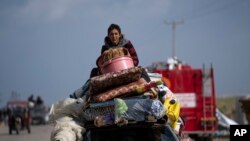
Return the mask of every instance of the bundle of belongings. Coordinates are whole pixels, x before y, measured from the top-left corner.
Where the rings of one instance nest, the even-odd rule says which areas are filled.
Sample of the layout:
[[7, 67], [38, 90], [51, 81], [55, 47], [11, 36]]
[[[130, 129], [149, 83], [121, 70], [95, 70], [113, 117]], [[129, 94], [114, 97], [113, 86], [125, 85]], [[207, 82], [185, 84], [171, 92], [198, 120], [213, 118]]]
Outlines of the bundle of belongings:
[[[174, 134], [178, 136], [179, 135], [181, 126], [183, 126], [183, 122], [179, 116], [180, 108], [180, 104], [178, 100], [163, 82], [160, 74], [150, 73], [144, 74], [146, 71], [142, 66], [133, 66], [122, 70], [108, 72], [91, 78], [86, 82], [84, 86], [77, 90], [67, 98], [56, 103], [51, 107], [50, 116], [50, 122], [54, 124], [54, 128], [51, 134], [51, 141], [77, 141], [88, 140], [86, 138], [87, 130], [94, 129], [100, 129], [104, 128], [108, 130], [114, 127], [117, 129], [127, 127], [131, 125], [144, 127], [149, 125], [152, 127], [170, 127]], [[133, 129], [131, 128], [125, 132], [128, 132]], [[104, 136], [103, 138], [100, 140], [104, 140]], [[175, 140], [179, 140], [177, 137]], [[154, 126], [159, 125], [161, 126]]]

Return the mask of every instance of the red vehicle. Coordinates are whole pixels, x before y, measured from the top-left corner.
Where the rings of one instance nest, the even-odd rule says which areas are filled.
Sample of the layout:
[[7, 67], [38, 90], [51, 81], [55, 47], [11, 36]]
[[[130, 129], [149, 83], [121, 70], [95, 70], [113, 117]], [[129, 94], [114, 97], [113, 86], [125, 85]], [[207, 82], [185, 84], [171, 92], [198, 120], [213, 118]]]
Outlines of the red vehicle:
[[32, 132], [30, 128], [31, 118], [28, 106], [28, 101], [18, 100], [10, 100], [12, 101], [8, 101], [6, 107], [7, 105], [8, 113], [8, 118], [9, 134], [12, 134], [12, 130], [15, 130], [17, 134], [23, 129], [27, 129], [28, 133]]
[[178, 59], [173, 59], [166, 63], [162, 63], [154, 64], [147, 69], [151, 72], [158, 73], [162, 74], [162, 78], [171, 91], [176, 95], [181, 104], [181, 108], [180, 115], [184, 120], [185, 124], [183, 131], [185, 133], [195, 140], [212, 140], [212, 135], [217, 129], [218, 122], [216, 116], [216, 101], [215, 94], [214, 77], [212, 65], [209, 69], [201, 68], [193, 68], [189, 65], [183, 64]]

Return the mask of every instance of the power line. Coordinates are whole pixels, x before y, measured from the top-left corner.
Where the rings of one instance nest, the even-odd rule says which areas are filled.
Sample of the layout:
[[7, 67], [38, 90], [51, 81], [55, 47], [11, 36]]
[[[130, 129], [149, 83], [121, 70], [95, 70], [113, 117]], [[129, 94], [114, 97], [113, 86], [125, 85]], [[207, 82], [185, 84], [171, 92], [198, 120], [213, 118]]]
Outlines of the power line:
[[175, 22], [177, 21], [170, 22], [164, 21], [164, 23], [168, 25], [172, 25], [172, 56], [173, 58], [176, 57], [176, 53], [175, 40], [175, 36], [176, 26], [184, 23], [183, 19], [182, 21]]

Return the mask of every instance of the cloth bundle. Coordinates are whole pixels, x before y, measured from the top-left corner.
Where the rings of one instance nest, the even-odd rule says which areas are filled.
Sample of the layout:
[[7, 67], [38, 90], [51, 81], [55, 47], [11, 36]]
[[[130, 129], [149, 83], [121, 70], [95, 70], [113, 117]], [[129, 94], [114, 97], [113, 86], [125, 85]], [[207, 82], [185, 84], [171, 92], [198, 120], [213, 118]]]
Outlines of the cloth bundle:
[[50, 111], [49, 119], [50, 123], [54, 124], [54, 127], [51, 133], [50, 138], [51, 141], [81, 141], [83, 140], [83, 136], [82, 136], [85, 132], [86, 131], [84, 127], [83, 123], [79, 122], [81, 118], [81, 114], [83, 109], [84, 109], [86, 103], [85, 99], [83, 99], [79, 98], [79, 99], [66, 98], [63, 100], [59, 101], [56, 103], [52, 104]]
[[132, 95], [136, 95], [137, 93], [136, 89], [141, 86], [145, 84], [147, 82], [142, 78], [141, 78], [137, 81], [133, 82], [126, 85], [123, 85], [113, 89], [107, 91], [102, 93], [95, 96], [93, 96], [93, 100], [96, 102], [102, 102], [113, 99], [113, 98]]
[[88, 108], [83, 111], [81, 116], [83, 117], [83, 120], [88, 121], [94, 121], [96, 117], [103, 116], [109, 114], [114, 114], [114, 105], [110, 106], [102, 107], [92, 108]]
[[139, 67], [134, 67], [116, 72], [107, 73], [99, 76], [93, 77], [91, 78], [89, 83], [90, 87], [90, 95], [96, 95], [109, 89], [126, 84], [139, 80], [141, 77], [143, 69], [142, 67], [138, 66]]
[[115, 122], [118, 123], [122, 120], [142, 121], [147, 121], [148, 119], [148, 117], [152, 116], [157, 119], [159, 119], [163, 117], [165, 113], [164, 113], [165, 111], [163, 105], [159, 100], [155, 99], [151, 99], [147, 98], [148, 99], [137, 98], [125, 99], [125, 100], [117, 98], [115, 100], [114, 98], [115, 106]]
[[89, 89], [90, 101], [93, 102], [103, 102], [108, 100], [112, 100], [113, 98], [120, 97], [124, 97], [132, 94], [136, 94], [136, 88], [145, 83], [146, 83], [145, 79], [140, 76], [142, 76], [143, 68], [140, 66], [136, 66], [138, 67], [134, 67], [127, 69], [122, 70], [118, 72], [112, 72], [91, 78], [89, 83], [90, 91]]

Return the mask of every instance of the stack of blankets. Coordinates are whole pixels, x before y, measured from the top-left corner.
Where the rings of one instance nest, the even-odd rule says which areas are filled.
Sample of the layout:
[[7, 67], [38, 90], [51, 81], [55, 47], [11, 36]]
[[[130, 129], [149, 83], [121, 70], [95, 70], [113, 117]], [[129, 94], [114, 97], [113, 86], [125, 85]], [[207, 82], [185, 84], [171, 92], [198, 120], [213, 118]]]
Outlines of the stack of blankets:
[[101, 75], [90, 78], [84, 86], [74, 92], [75, 98], [67, 98], [52, 105], [50, 113], [50, 122], [54, 123], [54, 128], [51, 134], [51, 141], [83, 141], [83, 135], [90, 126], [95, 128], [111, 126], [123, 126], [131, 123], [135, 124], [140, 123], [156, 123], [160, 121], [165, 123], [169, 123], [173, 129], [178, 129], [177, 122], [179, 118], [180, 104], [173, 94], [161, 80], [161, 78], [154, 80], [146, 81], [143, 74], [145, 71], [143, 67], [139, 66], [134, 67], [115, 72], [106, 73]]
[[162, 81], [153, 81], [147, 82], [142, 76], [143, 71], [145, 72], [144, 68], [140, 66], [136, 66], [131, 68], [122, 70], [118, 72], [112, 72], [91, 78], [89, 84], [89, 97], [88, 95], [89, 106], [82, 112], [82, 116], [85, 122], [91, 122], [98, 127], [115, 124], [120, 125], [128, 124], [130, 122], [155, 122], [160, 119], [166, 115], [166, 109], [163, 105], [162, 97], [169, 95], [169, 91], [162, 94], [160, 89], [163, 85]]

